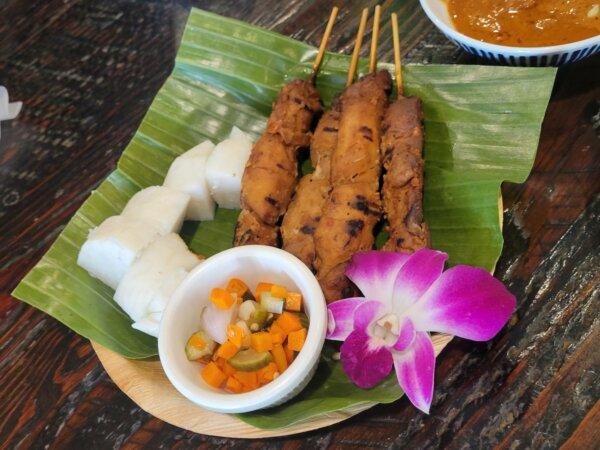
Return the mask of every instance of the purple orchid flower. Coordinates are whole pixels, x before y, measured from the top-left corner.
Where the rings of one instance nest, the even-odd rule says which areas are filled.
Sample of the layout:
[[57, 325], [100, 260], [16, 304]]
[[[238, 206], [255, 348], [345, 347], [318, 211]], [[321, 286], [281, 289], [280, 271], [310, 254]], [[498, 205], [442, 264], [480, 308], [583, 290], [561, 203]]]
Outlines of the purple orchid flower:
[[515, 310], [516, 300], [503, 284], [481, 268], [459, 265], [443, 271], [448, 255], [442, 252], [429, 249], [423, 249], [411, 254], [377, 251], [359, 253], [354, 256], [345, 273], [358, 287], [364, 296], [339, 300], [328, 305], [328, 339], [344, 341], [341, 347], [341, 360], [344, 371], [355, 384], [362, 388], [371, 388], [384, 379], [394, 366], [399, 384], [413, 404], [427, 414], [433, 397], [435, 354], [429, 332], [445, 333], [476, 341], [487, 341], [497, 334]]

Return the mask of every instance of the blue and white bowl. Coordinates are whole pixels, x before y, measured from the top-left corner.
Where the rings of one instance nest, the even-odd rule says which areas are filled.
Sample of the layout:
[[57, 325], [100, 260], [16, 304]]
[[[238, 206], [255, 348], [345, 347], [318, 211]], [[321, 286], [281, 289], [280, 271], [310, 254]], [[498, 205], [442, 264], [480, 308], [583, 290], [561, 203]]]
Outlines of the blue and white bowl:
[[480, 41], [462, 34], [455, 29], [449, 14], [444, 0], [420, 0], [420, 4], [431, 21], [453, 42], [467, 52], [506, 65], [531, 66], [555, 66], [575, 62], [600, 52], [600, 35], [586, 39], [566, 44], [542, 47], [517, 47], [498, 45]]

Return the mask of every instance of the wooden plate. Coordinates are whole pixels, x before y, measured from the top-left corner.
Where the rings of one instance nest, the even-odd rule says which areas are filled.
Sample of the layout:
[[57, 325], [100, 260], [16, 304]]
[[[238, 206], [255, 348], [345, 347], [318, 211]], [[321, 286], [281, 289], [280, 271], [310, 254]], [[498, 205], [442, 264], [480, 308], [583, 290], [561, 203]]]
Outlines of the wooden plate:
[[[92, 341], [93, 347], [107, 373], [119, 388], [143, 410], [166, 422], [187, 430], [206, 435], [235, 438], [258, 438], [284, 436], [322, 428], [340, 422], [375, 405], [371, 403], [361, 404], [353, 408], [324, 415], [287, 427], [272, 430], [260, 429], [245, 423], [231, 415], [213, 412], [199, 407], [181, 395], [169, 382], [158, 360], [131, 360], [109, 350]], [[437, 356], [452, 339], [452, 336], [435, 334], [432, 339]]]

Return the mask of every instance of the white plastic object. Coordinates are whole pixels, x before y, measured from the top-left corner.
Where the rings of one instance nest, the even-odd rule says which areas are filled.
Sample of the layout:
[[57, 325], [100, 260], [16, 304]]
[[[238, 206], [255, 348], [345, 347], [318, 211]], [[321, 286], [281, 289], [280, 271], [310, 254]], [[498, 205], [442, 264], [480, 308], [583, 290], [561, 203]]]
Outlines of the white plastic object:
[[17, 117], [22, 107], [22, 102], [15, 102], [9, 103], [9, 97], [7, 89], [3, 86], [0, 86], [0, 121], [11, 120]]

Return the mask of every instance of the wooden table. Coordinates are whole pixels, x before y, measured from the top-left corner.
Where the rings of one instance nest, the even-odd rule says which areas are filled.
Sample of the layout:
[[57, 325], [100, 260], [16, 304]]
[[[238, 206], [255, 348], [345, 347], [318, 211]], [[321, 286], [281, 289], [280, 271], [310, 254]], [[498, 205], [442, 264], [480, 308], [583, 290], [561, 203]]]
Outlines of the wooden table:
[[[0, 3], [0, 84], [7, 86], [12, 97], [24, 101], [24, 109], [16, 121], [3, 123], [0, 150], [0, 318], [0, 446], [6, 448], [100, 448], [133, 447], [372, 448], [388, 447], [509, 448], [598, 448], [600, 437], [600, 327], [599, 323], [600, 261], [600, 58], [561, 69], [544, 124], [538, 155], [532, 174], [524, 185], [504, 185], [506, 245], [496, 273], [518, 298], [517, 315], [493, 342], [478, 344], [457, 339], [440, 356], [436, 377], [437, 387], [431, 415], [419, 414], [406, 399], [374, 409], [337, 426], [293, 438], [251, 442], [212, 438], [187, 432], [161, 422], [138, 408], [109, 380], [88, 342], [53, 319], [13, 299], [9, 293], [46, 250], [89, 193], [111, 171], [154, 96], [169, 73], [190, 5], [184, 0], [6, 0]], [[231, 16], [316, 44], [333, 1], [209, 1], [194, 2], [196, 6]], [[387, 21], [389, 10], [401, 10], [404, 62], [476, 62], [450, 44], [430, 24], [414, 0], [384, 2], [383, 16]], [[375, 5], [375, 1], [346, 2], [334, 31], [332, 49], [349, 52], [361, 7]], [[391, 60], [391, 42], [381, 42], [381, 58]]]

